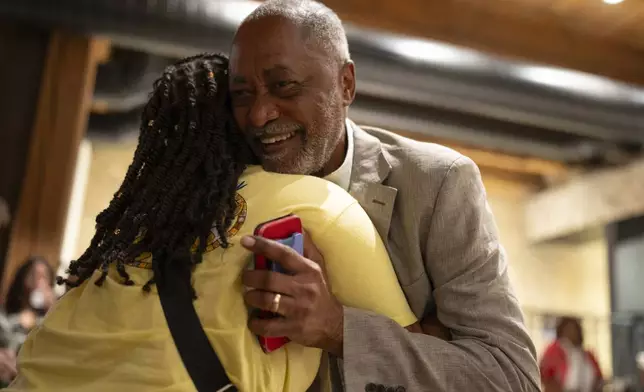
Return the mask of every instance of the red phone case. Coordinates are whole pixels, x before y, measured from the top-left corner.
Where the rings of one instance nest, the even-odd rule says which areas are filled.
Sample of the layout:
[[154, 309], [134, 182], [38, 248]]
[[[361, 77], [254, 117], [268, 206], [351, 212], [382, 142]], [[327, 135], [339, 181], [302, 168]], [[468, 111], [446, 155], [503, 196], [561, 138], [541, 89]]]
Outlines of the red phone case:
[[[261, 224], [256, 227], [254, 234], [268, 239], [277, 240], [287, 238], [296, 233], [302, 233], [302, 224], [300, 219], [295, 215], [290, 214]], [[280, 348], [290, 341], [287, 337], [266, 337], [258, 336], [259, 343], [265, 353], [269, 353]], [[255, 269], [269, 269], [269, 262], [263, 255], [255, 255]], [[260, 317], [275, 317], [271, 312], [260, 312]]]

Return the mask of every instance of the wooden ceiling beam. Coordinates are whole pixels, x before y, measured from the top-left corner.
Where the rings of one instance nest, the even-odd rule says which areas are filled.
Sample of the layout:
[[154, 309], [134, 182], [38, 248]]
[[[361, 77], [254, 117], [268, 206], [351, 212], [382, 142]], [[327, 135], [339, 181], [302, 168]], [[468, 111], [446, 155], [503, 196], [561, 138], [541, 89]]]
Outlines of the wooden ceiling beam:
[[528, 239], [535, 243], [549, 241], [567, 237], [622, 220], [644, 215], [644, 180], [644, 160], [638, 160], [622, 167], [603, 170], [576, 177], [564, 184], [544, 190], [532, 197], [526, 205], [526, 231]]
[[2, 290], [5, 295], [14, 274], [27, 257], [34, 255], [42, 256], [56, 267], [60, 257], [79, 146], [85, 134], [98, 63], [105, 53], [105, 44], [92, 38], [63, 31], [55, 31], [51, 35], [43, 72], [39, 97], [34, 113], [34, 120], [25, 172], [17, 210], [11, 228], [11, 234], [2, 279]]
[[98, 64], [103, 64], [108, 62], [111, 56], [112, 52], [112, 47], [111, 42], [108, 38], [100, 37], [93, 37], [95, 50], [94, 51], [94, 61]]
[[336, 11], [343, 20], [359, 26], [440, 41], [514, 59], [572, 69], [603, 76], [629, 83], [644, 85], [644, 52], [610, 38], [588, 35], [570, 28], [556, 14], [544, 12], [527, 12], [521, 1], [487, 1], [449, 0], [439, 1], [417, 0], [393, 1], [357, 0], [325, 0], [324, 3]]

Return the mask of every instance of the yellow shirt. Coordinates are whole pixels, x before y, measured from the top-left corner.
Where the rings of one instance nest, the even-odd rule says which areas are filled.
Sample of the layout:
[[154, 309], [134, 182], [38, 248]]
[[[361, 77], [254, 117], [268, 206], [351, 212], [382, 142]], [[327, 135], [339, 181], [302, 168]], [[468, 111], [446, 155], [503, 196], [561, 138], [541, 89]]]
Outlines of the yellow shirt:
[[[194, 286], [198, 296], [195, 305], [205, 330], [231, 380], [240, 390], [249, 392], [304, 391], [310, 386], [319, 368], [321, 351], [292, 343], [268, 355], [262, 351], [255, 336], [247, 329], [248, 312], [243, 300], [243, 290], [240, 275], [252, 260], [251, 254], [238, 243], [242, 235], [252, 234], [258, 224], [291, 213], [298, 215], [325, 258], [333, 292], [344, 305], [380, 312], [406, 327], [416, 321], [400, 287], [384, 246], [368, 217], [356, 201], [336, 185], [315, 177], [273, 174], [252, 166], [242, 175], [236, 199], [237, 205], [236, 218], [227, 232], [231, 247], [223, 250], [214, 233], [210, 237], [204, 260], [193, 273]], [[155, 289], [150, 296], [142, 293], [141, 287], [151, 276], [148, 257], [143, 255], [136, 266], [129, 266], [128, 270], [136, 286], [119, 285], [118, 274], [113, 270], [101, 288], [93, 285], [94, 278], [63, 296], [49, 313], [42, 325], [29, 336], [19, 355], [19, 377], [8, 390], [14, 391], [171, 392], [196, 391], [173, 344]]]

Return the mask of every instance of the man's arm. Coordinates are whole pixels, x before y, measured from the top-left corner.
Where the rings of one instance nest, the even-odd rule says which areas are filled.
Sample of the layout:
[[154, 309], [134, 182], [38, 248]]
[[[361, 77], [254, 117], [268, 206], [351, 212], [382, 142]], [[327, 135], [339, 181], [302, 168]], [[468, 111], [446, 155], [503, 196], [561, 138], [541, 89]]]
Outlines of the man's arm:
[[488, 204], [478, 168], [467, 157], [461, 157], [453, 163], [444, 180], [436, 202], [426, 245], [425, 262], [433, 284], [438, 318], [451, 332], [451, 342], [433, 336], [411, 333], [384, 317], [351, 308], [344, 309], [343, 364], [344, 382], [347, 391], [369, 390], [368, 384], [405, 387], [407, 391], [429, 390], [434, 391], [518, 392], [539, 390], [539, 375], [534, 347], [524, 327], [519, 304], [510, 286], [504, 253], [499, 243], [496, 226]]

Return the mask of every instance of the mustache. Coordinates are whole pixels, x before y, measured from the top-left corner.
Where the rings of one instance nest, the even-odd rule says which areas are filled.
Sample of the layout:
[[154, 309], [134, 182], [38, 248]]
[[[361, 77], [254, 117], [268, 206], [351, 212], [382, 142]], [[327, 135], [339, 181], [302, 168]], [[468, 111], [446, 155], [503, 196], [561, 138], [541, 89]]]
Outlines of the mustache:
[[251, 127], [248, 129], [251, 136], [255, 138], [287, 134], [293, 132], [303, 131], [304, 127], [299, 124], [274, 124], [272, 123], [260, 128]]

